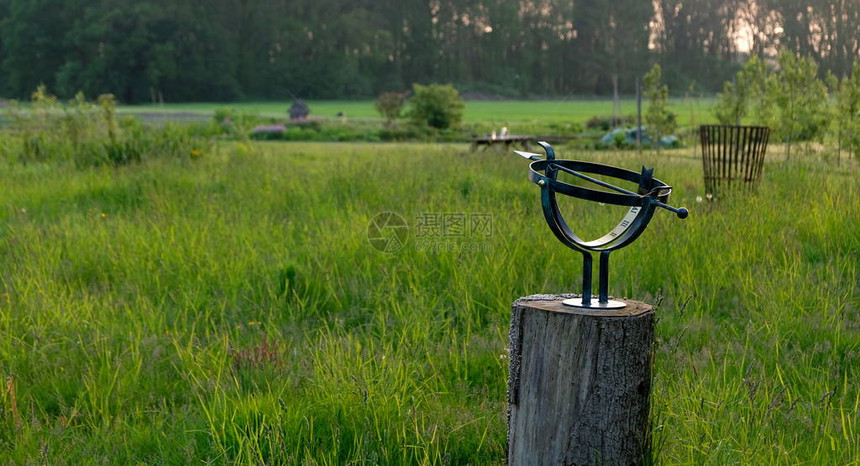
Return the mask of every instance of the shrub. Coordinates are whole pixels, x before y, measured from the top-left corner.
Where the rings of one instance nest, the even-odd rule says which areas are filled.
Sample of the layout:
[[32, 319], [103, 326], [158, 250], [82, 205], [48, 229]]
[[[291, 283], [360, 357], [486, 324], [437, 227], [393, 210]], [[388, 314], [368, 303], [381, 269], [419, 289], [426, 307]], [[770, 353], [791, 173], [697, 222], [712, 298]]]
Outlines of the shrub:
[[145, 127], [134, 117], [126, 117], [117, 121], [114, 96], [107, 94], [100, 96], [97, 102], [89, 102], [80, 93], [65, 105], [49, 94], [43, 85], [33, 94], [29, 110], [23, 110], [15, 103], [8, 109], [11, 119], [13, 134], [17, 135], [17, 148], [10, 151], [18, 155], [17, 160], [22, 163], [39, 162], [69, 162], [78, 167], [86, 167], [102, 165], [122, 165], [140, 161], [148, 157], [187, 157], [192, 151], [204, 145], [195, 133], [196, 129], [191, 126], [166, 124], [160, 127]]
[[614, 117], [614, 124], [613, 121], [613, 117], [603, 115], [601, 116], [595, 116], [589, 119], [586, 123], [586, 128], [591, 129], [598, 129], [603, 131], [607, 131], [616, 127], [629, 126], [633, 125], [636, 119], [632, 116], [618, 116]]
[[617, 132], [613, 137], [613, 143], [616, 148], [620, 149], [629, 148], [630, 146], [626, 141], [626, 136], [625, 132]]
[[287, 129], [284, 125], [263, 125], [254, 127], [251, 133], [251, 138], [257, 140], [279, 140], [284, 138], [284, 134]]
[[381, 94], [374, 104], [375, 109], [385, 118], [386, 125], [390, 126], [393, 121], [400, 117], [404, 106], [409, 94], [408, 92], [386, 92]]
[[296, 141], [311, 141], [319, 139], [319, 132], [313, 129], [300, 126], [290, 126], [283, 135], [285, 140]]
[[428, 140], [431, 136], [430, 131], [427, 127], [421, 126], [410, 125], [399, 128], [383, 128], [377, 133], [378, 139], [385, 141], [396, 141], [419, 140]]
[[425, 86], [418, 84], [413, 84], [414, 96], [409, 100], [410, 106], [409, 116], [413, 123], [422, 126], [427, 126], [438, 129], [445, 129], [456, 126], [461, 122], [465, 104], [454, 87], [450, 85], [434, 85]]
[[229, 136], [241, 138], [247, 137], [254, 127], [263, 123], [262, 119], [255, 113], [246, 111], [240, 111], [234, 108], [219, 108], [214, 111], [212, 124], [215, 126], [215, 132]]

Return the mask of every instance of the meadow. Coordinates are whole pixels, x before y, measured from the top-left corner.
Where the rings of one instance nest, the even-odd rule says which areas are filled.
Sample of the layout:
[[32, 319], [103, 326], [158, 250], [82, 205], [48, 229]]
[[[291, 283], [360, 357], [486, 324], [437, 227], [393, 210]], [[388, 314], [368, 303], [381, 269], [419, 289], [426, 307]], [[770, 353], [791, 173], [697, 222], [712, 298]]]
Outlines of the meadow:
[[[129, 163], [82, 165], [67, 159], [16, 159], [17, 137], [0, 133], [0, 138], [0, 321], [0, 404], [0, 462], [64, 464], [100, 463], [431, 464], [504, 464], [508, 335], [510, 303], [529, 294], [570, 292], [578, 287], [580, 259], [554, 239], [542, 219], [537, 188], [526, 180], [527, 164], [517, 156], [491, 151], [469, 152], [467, 144], [356, 144], [186, 140], [164, 155]], [[614, 254], [610, 294], [657, 305], [652, 418], [654, 463], [855, 464], [860, 456], [860, 188], [857, 159], [834, 163], [809, 154], [786, 161], [774, 147], [757, 194], [706, 200], [700, 162], [692, 148], [654, 153], [584, 151], [571, 146], [558, 148], [559, 155], [638, 169], [641, 164], [656, 168], [655, 176], [675, 187], [670, 203], [691, 209], [686, 221], [660, 211], [637, 243]], [[397, 251], [384, 252], [368, 239], [371, 220], [385, 211], [400, 215], [410, 236]], [[573, 222], [599, 229], [619, 219], [613, 207], [566, 205]], [[465, 218], [468, 227], [452, 235], [433, 226], [446, 219]]]
[[[489, 124], [500, 127], [507, 126], [516, 131], [517, 125], [529, 126], [539, 122], [543, 124], [562, 123], [584, 123], [595, 115], [612, 115], [612, 101], [604, 99], [559, 99], [554, 100], [520, 101], [468, 101], [464, 110], [463, 121], [468, 124]], [[276, 102], [261, 102], [215, 103], [176, 103], [124, 106], [119, 107], [120, 113], [136, 115], [147, 114], [182, 115], [189, 117], [209, 118], [216, 109], [228, 108], [269, 118], [285, 118], [292, 101]], [[382, 121], [381, 115], [374, 109], [372, 100], [324, 100], [320, 101], [307, 101], [312, 117], [339, 120], [338, 114], [343, 112], [349, 120], [370, 121]], [[689, 99], [679, 98], [670, 99], [668, 108], [679, 115], [679, 122], [683, 125], [688, 124], [691, 117], [697, 122], [712, 120], [713, 98], [698, 97]], [[636, 112], [636, 101], [632, 98], [622, 98], [620, 102], [622, 115], [634, 116]], [[647, 106], [647, 102], [643, 100], [643, 106]]]

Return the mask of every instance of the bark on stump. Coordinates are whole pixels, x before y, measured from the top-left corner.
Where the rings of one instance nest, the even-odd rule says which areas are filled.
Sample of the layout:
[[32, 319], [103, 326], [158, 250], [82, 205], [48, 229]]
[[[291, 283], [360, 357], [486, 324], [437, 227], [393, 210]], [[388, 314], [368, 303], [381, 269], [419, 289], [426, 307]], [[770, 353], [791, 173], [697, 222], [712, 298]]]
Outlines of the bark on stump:
[[624, 465], [645, 463], [650, 452], [649, 403], [651, 375], [651, 349], [654, 327], [654, 314], [652, 306], [636, 301], [625, 301], [628, 306], [620, 310], [584, 310], [563, 305], [561, 300], [572, 295], [538, 295], [517, 300], [512, 307], [510, 338], [510, 372], [508, 384], [508, 461], [510, 465], [589, 464]]

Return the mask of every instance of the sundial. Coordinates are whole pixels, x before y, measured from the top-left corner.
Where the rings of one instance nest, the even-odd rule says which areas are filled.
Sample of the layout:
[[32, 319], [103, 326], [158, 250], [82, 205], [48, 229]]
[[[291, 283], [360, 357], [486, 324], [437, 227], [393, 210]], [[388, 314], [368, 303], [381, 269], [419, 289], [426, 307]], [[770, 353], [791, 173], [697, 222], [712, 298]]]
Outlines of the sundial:
[[[556, 159], [553, 148], [547, 142], [537, 142], [546, 152], [545, 159], [539, 154], [520, 151], [515, 153], [533, 161], [530, 165], [529, 180], [541, 187], [541, 201], [544, 217], [555, 236], [565, 245], [581, 253], [583, 257], [582, 297], [564, 300], [564, 305], [589, 309], [618, 309], [626, 307], [624, 302], [608, 299], [609, 254], [629, 244], [639, 237], [650, 221], [657, 207], [672, 211], [682, 220], [688, 216], [687, 208], [677, 208], [666, 204], [673, 187], [653, 177], [653, 169], [646, 169], [643, 165], [641, 173], [612, 166], [583, 161]], [[604, 235], [594, 240], [584, 240], [574, 232], [563, 217], [557, 203], [558, 194], [599, 203], [630, 207], [617, 225]], [[592, 298], [592, 265], [594, 252], [599, 253], [599, 282], [597, 303]], [[560, 171], [591, 183], [605, 189], [592, 189], [564, 182], [557, 179]], [[588, 175], [595, 175], [634, 183], [638, 185], [637, 193]]]

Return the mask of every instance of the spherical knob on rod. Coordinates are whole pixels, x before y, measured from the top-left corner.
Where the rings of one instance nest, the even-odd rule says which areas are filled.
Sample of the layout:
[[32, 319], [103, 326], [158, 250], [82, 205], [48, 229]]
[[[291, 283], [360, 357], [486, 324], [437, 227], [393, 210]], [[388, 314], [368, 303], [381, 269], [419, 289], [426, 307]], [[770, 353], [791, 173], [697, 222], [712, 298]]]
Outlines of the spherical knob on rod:
[[689, 214], [688, 210], [684, 207], [677, 208], [660, 202], [654, 202], [658, 206], [676, 213], [677, 217], [681, 219], [687, 218]]

